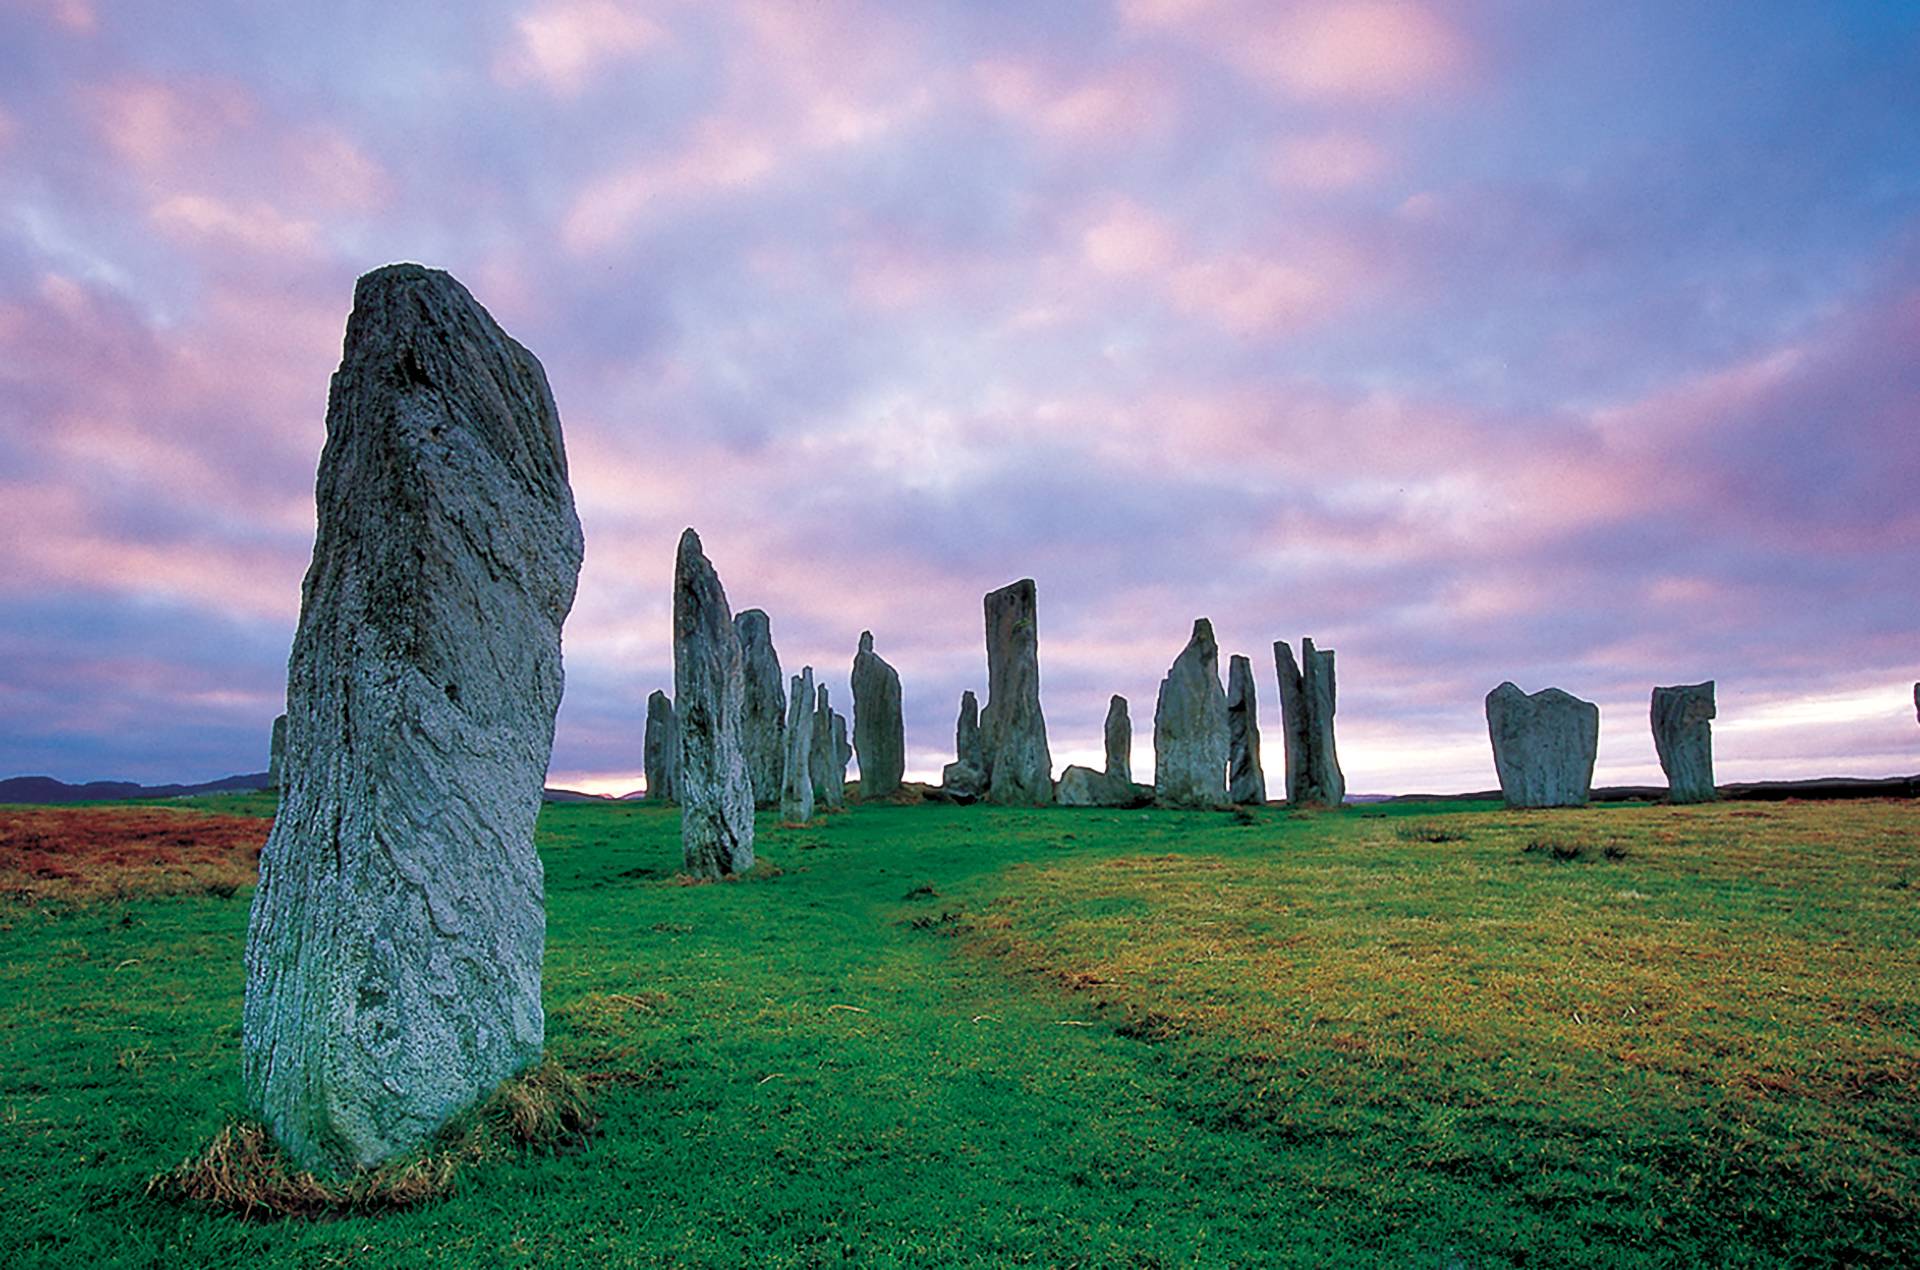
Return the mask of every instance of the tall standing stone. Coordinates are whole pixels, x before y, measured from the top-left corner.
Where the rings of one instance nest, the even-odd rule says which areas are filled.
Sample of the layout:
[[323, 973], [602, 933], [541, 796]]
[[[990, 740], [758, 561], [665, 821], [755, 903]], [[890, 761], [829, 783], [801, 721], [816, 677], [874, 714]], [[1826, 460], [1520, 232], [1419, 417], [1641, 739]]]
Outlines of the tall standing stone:
[[1132, 733], [1128, 702], [1124, 696], [1114, 694], [1111, 698], [1104, 728], [1105, 754], [1105, 777], [1123, 787], [1130, 796], [1132, 791], [1131, 757]]
[[663, 690], [654, 690], [648, 698], [643, 743], [643, 762], [646, 781], [646, 801], [672, 802], [676, 800], [675, 777], [679, 754], [679, 726], [672, 701]]
[[782, 820], [793, 823], [805, 823], [814, 817], [814, 793], [812, 769], [815, 689], [812, 667], [806, 666], [800, 675], [791, 677], [789, 706], [783, 736], [784, 748], [782, 790], [780, 805]]
[[1226, 805], [1229, 738], [1226, 697], [1218, 674], [1217, 649], [1210, 621], [1203, 618], [1195, 620], [1189, 641], [1161, 683], [1156, 707], [1154, 733], [1156, 798], [1167, 807], [1212, 808]]
[[1488, 694], [1485, 705], [1494, 760], [1506, 805], [1517, 808], [1580, 806], [1589, 802], [1599, 729], [1599, 707], [1553, 687], [1528, 695], [1510, 682], [1504, 682]]
[[1300, 663], [1296, 663], [1291, 648], [1283, 641], [1275, 641], [1274, 654], [1280, 693], [1288, 801], [1294, 805], [1339, 807], [1344, 801], [1345, 787], [1335, 744], [1336, 685], [1333, 650], [1317, 650], [1311, 639], [1302, 639]]
[[277, 791], [281, 788], [284, 777], [284, 761], [287, 721], [287, 716], [282, 714], [276, 717], [272, 726], [270, 741], [270, 758], [267, 788]]
[[942, 788], [951, 798], [970, 803], [985, 792], [984, 749], [980, 729], [976, 696], [972, 690], [962, 692], [956, 723], [956, 760], [942, 768]]
[[742, 648], [744, 692], [742, 743], [756, 806], [773, 807], [781, 801], [784, 748], [782, 739], [787, 705], [780, 663], [770, 635], [770, 619], [763, 610], [749, 609], [735, 615], [732, 623]]
[[816, 806], [837, 811], [845, 806], [845, 776], [847, 759], [840, 754], [844, 741], [844, 722], [840, 726], [840, 734], [836, 736], [836, 722], [844, 718], [830, 708], [830, 695], [828, 686], [817, 685], [810, 766]]
[[1255, 682], [1249, 658], [1234, 654], [1230, 659], [1227, 693], [1227, 708], [1229, 743], [1228, 799], [1235, 805], [1262, 805], [1268, 800], [1261, 763]]
[[830, 729], [829, 736], [830, 784], [842, 793], [840, 805], [844, 805], [844, 791], [849, 765], [853, 758], [854, 751], [849, 738], [849, 728], [846, 716], [836, 711], [829, 710]]
[[582, 554], [558, 415], [542, 368], [450, 275], [415, 265], [392, 265], [360, 278], [331, 392], [316, 485], [317, 532], [289, 666], [283, 799], [261, 861], [247, 940], [242, 1069], [249, 1102], [299, 1166], [329, 1174], [379, 1164], [424, 1142], [457, 1112], [539, 1057], [542, 1047], [543, 876], [533, 837], [562, 689], [561, 627], [572, 605]]
[[899, 791], [904, 773], [904, 730], [900, 679], [895, 669], [873, 651], [873, 635], [863, 630], [851, 673], [853, 704], [853, 745], [860, 761], [860, 797], [865, 800], [886, 797]]
[[1669, 783], [1669, 801], [1675, 803], [1695, 803], [1715, 800], [1717, 793], [1713, 778], [1711, 721], [1716, 717], [1715, 684], [1712, 680], [1697, 684], [1654, 688], [1651, 697], [1651, 725], [1658, 758]]
[[981, 723], [989, 801], [1005, 804], [1043, 805], [1053, 801], [1051, 760], [1040, 702], [1037, 650], [1037, 605], [1034, 581], [1023, 579], [986, 595], [984, 603], [989, 674], [988, 699]]
[[754, 798], [743, 745], [745, 684], [742, 652], [722, 584], [703, 551], [699, 536], [690, 528], [683, 532], [677, 551], [673, 603], [676, 710], [681, 741], [674, 787], [682, 808], [683, 864], [694, 878], [715, 879], [753, 867]]

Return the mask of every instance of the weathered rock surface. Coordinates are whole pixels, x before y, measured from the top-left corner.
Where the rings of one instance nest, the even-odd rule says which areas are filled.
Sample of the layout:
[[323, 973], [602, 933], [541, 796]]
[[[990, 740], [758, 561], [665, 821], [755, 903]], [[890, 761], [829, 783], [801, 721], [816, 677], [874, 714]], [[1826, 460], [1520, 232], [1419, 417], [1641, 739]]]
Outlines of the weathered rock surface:
[[1116, 786], [1104, 772], [1078, 765], [1070, 765], [1063, 770], [1055, 788], [1055, 800], [1058, 805], [1068, 807], [1107, 807], [1128, 805], [1131, 801], [1132, 785]]
[[844, 717], [831, 709], [829, 691], [827, 685], [817, 685], [810, 767], [816, 807], [837, 810], [845, 806], [845, 771], [852, 754], [846, 743]]
[[956, 724], [956, 760], [942, 768], [942, 789], [953, 800], [964, 803], [974, 802], [985, 792], [984, 749], [979, 723], [977, 701], [974, 691], [967, 690], [962, 693]]
[[282, 786], [284, 775], [284, 760], [287, 717], [284, 713], [276, 717], [272, 726], [270, 742], [270, 760], [268, 778], [268, 788], [278, 791]]
[[1283, 641], [1275, 641], [1274, 654], [1281, 701], [1287, 800], [1297, 806], [1341, 807], [1345, 794], [1344, 778], [1339, 765], [1335, 740], [1336, 685], [1333, 650], [1317, 650], [1311, 639], [1302, 639], [1300, 663], [1296, 663], [1291, 648]]
[[783, 798], [784, 732], [787, 703], [779, 660], [771, 638], [769, 616], [760, 609], [749, 609], [735, 615], [732, 622], [742, 650], [744, 694], [742, 744], [756, 806], [773, 807]]
[[813, 818], [815, 804], [812, 770], [815, 688], [812, 667], [806, 666], [800, 675], [791, 677], [789, 706], [783, 734], [784, 750], [782, 790], [780, 807], [782, 819], [788, 822], [803, 823]]
[[673, 603], [676, 711], [681, 742], [673, 784], [682, 809], [683, 864], [689, 875], [711, 880], [750, 869], [754, 862], [754, 797], [743, 744], [745, 683], [742, 652], [722, 584], [703, 551], [699, 536], [690, 527], [682, 534], [677, 552]]
[[1226, 697], [1218, 676], [1217, 647], [1209, 620], [1196, 619], [1188, 644], [1176, 659], [1159, 689], [1154, 728], [1156, 798], [1166, 806], [1182, 808], [1216, 808], [1227, 804], [1228, 728]]
[[1105, 757], [1105, 774], [1109, 779], [1127, 787], [1130, 792], [1132, 787], [1131, 760], [1132, 732], [1128, 702], [1124, 696], [1116, 694], [1110, 698], [1109, 710], [1104, 724]]
[[532, 840], [562, 687], [560, 630], [573, 601], [582, 551], [557, 412], [542, 369], [450, 275], [415, 265], [393, 265], [360, 278], [331, 395], [316, 485], [317, 532], [289, 666], [283, 798], [262, 857], [247, 939], [242, 1064], [248, 1100], [298, 1165], [328, 1174], [380, 1163], [425, 1141], [454, 1114], [539, 1057], [542, 1047], [543, 872]]
[[884, 798], [900, 791], [904, 770], [904, 730], [900, 679], [895, 669], [874, 651], [872, 633], [863, 630], [851, 672], [853, 704], [853, 746], [860, 763], [859, 795], [863, 799]]
[[980, 727], [976, 694], [971, 690], [963, 690], [956, 722], [956, 761], [984, 772], [985, 766], [984, 744]]
[[1486, 711], [1497, 775], [1508, 807], [1584, 806], [1589, 800], [1599, 732], [1599, 708], [1554, 687], [1528, 695], [1508, 681], [1487, 694]]
[[1657, 755], [1669, 782], [1669, 802], [1692, 803], [1715, 800], [1717, 793], [1713, 776], [1711, 722], [1716, 716], [1715, 682], [1708, 681], [1697, 684], [1653, 688], [1651, 699], [1651, 724]]
[[643, 759], [647, 801], [676, 801], [675, 776], [679, 755], [679, 726], [672, 701], [664, 691], [655, 690], [648, 698], [643, 741]]
[[989, 675], [988, 700], [981, 721], [987, 796], [994, 803], [1043, 806], [1052, 800], [1051, 760], [1040, 702], [1037, 651], [1037, 605], [1034, 581], [1026, 578], [988, 594], [984, 602]]
[[1255, 682], [1249, 658], [1234, 654], [1230, 659], [1227, 693], [1227, 708], [1229, 749], [1228, 772], [1228, 800], [1235, 805], [1260, 805], [1268, 801], [1261, 763]]

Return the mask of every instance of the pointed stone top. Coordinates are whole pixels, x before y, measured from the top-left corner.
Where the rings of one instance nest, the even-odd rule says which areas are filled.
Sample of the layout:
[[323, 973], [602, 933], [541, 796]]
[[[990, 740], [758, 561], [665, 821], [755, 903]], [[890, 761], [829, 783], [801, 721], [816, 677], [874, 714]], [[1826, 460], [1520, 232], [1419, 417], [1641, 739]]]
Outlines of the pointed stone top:
[[683, 532], [679, 541], [678, 551], [683, 556], [690, 551], [695, 553], [704, 554], [701, 541], [697, 533], [692, 527], [688, 527]]
[[863, 631], [860, 636], [859, 641], [859, 653], [870, 654], [873, 650], [873, 634], [869, 631]]
[[651, 708], [656, 702], [662, 705], [666, 705], [670, 704], [671, 699], [663, 690], [657, 689], [650, 694], [648, 701]]
[[1209, 619], [1203, 617], [1194, 619], [1191, 639], [1212, 646], [1215, 642], [1213, 630]]

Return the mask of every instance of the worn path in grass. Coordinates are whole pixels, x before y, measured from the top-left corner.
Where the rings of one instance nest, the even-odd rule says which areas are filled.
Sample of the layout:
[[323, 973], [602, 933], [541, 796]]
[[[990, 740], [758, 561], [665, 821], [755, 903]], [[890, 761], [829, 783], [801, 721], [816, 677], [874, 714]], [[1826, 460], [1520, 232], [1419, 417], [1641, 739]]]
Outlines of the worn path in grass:
[[702, 888], [677, 885], [677, 818], [646, 806], [553, 805], [540, 821], [550, 900], [547, 994], [552, 1052], [593, 1079], [605, 1125], [587, 1153], [482, 1164], [446, 1202], [376, 1218], [249, 1224], [144, 1197], [145, 1178], [198, 1149], [238, 1107], [240, 959], [249, 893], [0, 909], [0, 1182], [13, 1264], [94, 1265], [1670, 1264], [1893, 1263], [1915, 1259], [1917, 996], [1918, 808], [1907, 803], [1754, 809], [1612, 808], [1542, 817], [1438, 805], [1322, 816], [1023, 811], [929, 806], [863, 808], [800, 830], [762, 822], [761, 850], [779, 876]]

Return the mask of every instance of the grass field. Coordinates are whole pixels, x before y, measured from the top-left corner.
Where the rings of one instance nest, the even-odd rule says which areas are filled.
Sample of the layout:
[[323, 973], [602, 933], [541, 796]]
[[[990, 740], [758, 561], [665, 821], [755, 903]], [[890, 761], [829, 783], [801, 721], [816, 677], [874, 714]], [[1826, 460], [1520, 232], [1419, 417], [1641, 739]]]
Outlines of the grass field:
[[[677, 815], [639, 805], [550, 805], [539, 831], [549, 884], [549, 1053], [590, 1082], [603, 1123], [585, 1151], [500, 1158], [468, 1169], [448, 1199], [381, 1216], [246, 1222], [145, 1193], [147, 1179], [200, 1149], [239, 1111], [241, 956], [250, 890], [187, 882], [170, 894], [16, 898], [0, 903], [0, 1262], [10, 1266], [887, 1265], [1913, 1265], [1920, 1262], [1920, 803], [1876, 802], [1513, 813], [1477, 804], [1404, 805], [1312, 815], [870, 807], [790, 830], [762, 818], [759, 851], [778, 874], [714, 886], [679, 885]], [[258, 798], [199, 800], [197, 808], [271, 814]]]

